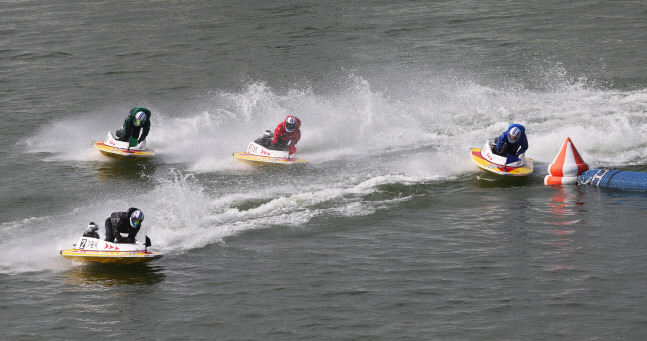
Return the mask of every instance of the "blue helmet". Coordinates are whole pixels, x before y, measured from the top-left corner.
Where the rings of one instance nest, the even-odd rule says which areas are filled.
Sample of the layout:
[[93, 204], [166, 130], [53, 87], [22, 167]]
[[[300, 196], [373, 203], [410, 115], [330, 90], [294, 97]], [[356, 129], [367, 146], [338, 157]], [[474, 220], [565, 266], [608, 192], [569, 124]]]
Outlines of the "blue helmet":
[[518, 127], [514, 127], [508, 131], [508, 140], [513, 143], [517, 141], [521, 135], [521, 131]]
[[131, 214], [130, 219], [130, 225], [135, 228], [137, 228], [141, 227], [141, 224], [144, 218], [144, 216], [143, 212], [139, 210], [136, 210]]
[[142, 111], [140, 111], [136, 113], [134, 117], [134, 125], [140, 127], [138, 126], [142, 126], [144, 122], [145, 122], [147, 117], [145, 113]]
[[297, 128], [297, 120], [295, 117], [291, 116], [290, 116], [286, 119], [285, 123], [285, 127], [286, 131], [291, 133], [292, 132]]

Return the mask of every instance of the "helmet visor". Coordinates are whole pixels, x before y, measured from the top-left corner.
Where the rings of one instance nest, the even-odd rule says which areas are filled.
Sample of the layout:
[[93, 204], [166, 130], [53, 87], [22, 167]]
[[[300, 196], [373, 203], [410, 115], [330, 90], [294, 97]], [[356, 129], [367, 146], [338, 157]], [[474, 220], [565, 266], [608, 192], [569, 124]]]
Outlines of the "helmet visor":
[[286, 123], [285, 127], [287, 132], [293, 132], [296, 128], [296, 123]]
[[138, 112], [135, 116], [134, 121], [134, 125], [139, 127], [140, 126], [146, 121], [146, 114], [143, 112]]
[[131, 221], [131, 226], [136, 227], [140, 227], [141, 225], [142, 219], [136, 218], [131, 218], [130, 223]]
[[508, 140], [513, 143], [517, 141], [519, 138], [521, 134], [521, 130], [515, 127], [516, 128], [511, 129], [508, 135]]
[[133, 212], [130, 218], [130, 222], [131, 226], [136, 228], [140, 227], [142, 222], [144, 218], [143, 212], [142, 212], [138, 210], [138, 211]]

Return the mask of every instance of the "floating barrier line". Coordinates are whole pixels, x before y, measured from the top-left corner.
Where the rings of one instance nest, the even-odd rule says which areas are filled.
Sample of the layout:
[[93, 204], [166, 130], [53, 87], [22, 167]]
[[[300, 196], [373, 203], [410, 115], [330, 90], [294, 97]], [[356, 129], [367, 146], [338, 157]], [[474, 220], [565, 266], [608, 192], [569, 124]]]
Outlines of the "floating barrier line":
[[611, 169], [592, 169], [584, 172], [577, 178], [577, 183], [583, 185], [585, 184], [600, 187], [617, 189], [631, 191], [642, 191], [647, 192], [647, 173], [639, 172], [615, 170]]

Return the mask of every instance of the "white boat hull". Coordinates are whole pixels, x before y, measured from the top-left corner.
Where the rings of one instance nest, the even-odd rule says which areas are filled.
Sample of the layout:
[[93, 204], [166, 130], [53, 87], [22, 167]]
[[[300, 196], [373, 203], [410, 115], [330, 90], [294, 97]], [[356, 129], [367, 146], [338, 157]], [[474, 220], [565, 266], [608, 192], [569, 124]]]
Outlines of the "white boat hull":
[[146, 147], [146, 141], [144, 140], [135, 146], [129, 147], [129, 142], [119, 141], [115, 139], [111, 132], [108, 132], [105, 141], [94, 141], [92, 145], [104, 154], [104, 155], [122, 158], [143, 159], [148, 159], [155, 156], [154, 150]]
[[255, 165], [285, 165], [304, 164], [309, 162], [303, 159], [296, 158], [294, 154], [290, 155], [288, 151], [276, 150], [272, 150], [264, 147], [254, 142], [250, 142], [246, 152], [238, 152], [233, 154], [234, 158]]
[[59, 251], [64, 258], [77, 261], [117, 264], [129, 264], [146, 262], [161, 258], [164, 254], [155, 252], [148, 251], [146, 246], [137, 241], [134, 243], [112, 243], [100, 239], [89, 237], [81, 237], [75, 245], [70, 249]]

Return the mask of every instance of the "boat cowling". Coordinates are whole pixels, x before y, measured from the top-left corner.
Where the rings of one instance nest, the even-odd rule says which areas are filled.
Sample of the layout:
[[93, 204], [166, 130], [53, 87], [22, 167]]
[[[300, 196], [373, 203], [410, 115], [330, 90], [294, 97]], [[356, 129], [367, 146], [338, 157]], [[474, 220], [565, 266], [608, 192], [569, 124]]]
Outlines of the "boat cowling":
[[146, 150], [146, 140], [140, 142], [138, 145], [134, 146], [130, 146], [129, 142], [117, 140], [112, 133], [113, 132], [108, 132], [106, 138], [104, 142], [105, 145], [117, 148], [129, 150]]
[[504, 156], [496, 155], [492, 150], [492, 143], [487, 139], [481, 151], [483, 158], [497, 165], [515, 167], [521, 167], [525, 165], [525, 153], [520, 155], [518, 159], [515, 157], [516, 161], [508, 163], [508, 158]]
[[114, 243], [95, 238], [89, 237], [81, 237], [78, 241], [74, 246], [75, 249], [82, 250], [105, 251], [146, 251], [146, 246], [141, 243], [142, 242], [137, 241], [134, 243]]
[[284, 158], [289, 158], [290, 156], [289, 151], [277, 150], [272, 150], [264, 147], [254, 142], [250, 142], [247, 149], [247, 153], [254, 155], [267, 157]]

